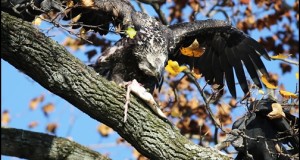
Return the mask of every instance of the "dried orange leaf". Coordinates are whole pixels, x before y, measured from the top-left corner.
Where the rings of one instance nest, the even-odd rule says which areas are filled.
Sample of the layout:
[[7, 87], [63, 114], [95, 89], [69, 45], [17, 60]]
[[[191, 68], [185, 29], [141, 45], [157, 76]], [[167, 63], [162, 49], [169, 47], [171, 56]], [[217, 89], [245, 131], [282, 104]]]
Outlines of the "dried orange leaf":
[[50, 103], [49, 103], [45, 105], [44, 105], [42, 109], [45, 115], [48, 116], [49, 113], [53, 112], [55, 108], [54, 104]]
[[32, 129], [33, 128], [37, 126], [38, 124], [38, 122], [37, 121], [33, 121], [29, 123], [28, 128]]
[[176, 106], [173, 106], [171, 110], [171, 116], [174, 117], [181, 117], [182, 116], [182, 112], [178, 109], [180, 108]]
[[235, 108], [237, 105], [237, 100], [234, 98], [232, 98], [229, 103], [229, 105], [233, 108]]
[[1, 125], [7, 125], [10, 121], [11, 120], [10, 115], [8, 111], [9, 110], [4, 110], [1, 116]]
[[198, 57], [202, 56], [205, 51], [205, 48], [200, 46], [196, 38], [193, 43], [189, 46], [185, 48], [184, 47], [180, 48], [181, 53], [186, 56], [193, 57]]
[[218, 104], [217, 107], [217, 116], [226, 116], [230, 115], [231, 111], [231, 106], [226, 104]]
[[71, 19], [72, 24], [73, 23], [76, 23], [81, 17], [82, 13], [79, 14]]
[[193, 98], [190, 100], [189, 101], [185, 107], [190, 107], [192, 109], [196, 109], [199, 105], [199, 101], [195, 98]]
[[272, 112], [270, 112], [267, 116], [271, 119], [276, 119], [280, 118], [285, 117], [285, 113], [283, 112], [282, 107], [279, 103], [273, 103], [272, 106]]
[[105, 137], [109, 135], [113, 130], [109, 127], [101, 123], [97, 128], [97, 130], [101, 135]]
[[82, 27], [79, 32], [81, 37], [85, 37], [83, 36], [87, 33], [86, 32], [85, 28]]
[[92, 7], [94, 5], [94, 1], [92, 0], [82, 0], [81, 2], [83, 6], [88, 7]]
[[93, 57], [97, 54], [97, 50], [96, 49], [92, 49], [94, 50], [91, 50], [84, 53], [88, 56], [88, 62], [89, 60], [89, 63], [92, 58]]
[[294, 94], [294, 93], [282, 90], [279, 90], [279, 94], [280, 93], [282, 97], [289, 98], [298, 98], [298, 95]]
[[35, 110], [37, 107], [39, 103], [43, 102], [44, 98], [44, 95], [39, 95], [41, 96], [32, 99], [29, 103], [29, 107], [31, 110]]
[[240, 3], [243, 4], [249, 4], [250, 2], [250, 0], [240, 0]]
[[146, 160], [146, 158], [141, 155], [135, 148], [133, 151], [133, 156], [138, 160]]
[[272, 59], [276, 59], [281, 60], [288, 58], [290, 55], [279, 54], [275, 56], [271, 56]]
[[116, 143], [118, 144], [126, 142], [124, 138], [120, 137], [116, 139]]
[[73, 50], [75, 51], [83, 47], [83, 42], [79, 39], [74, 39], [70, 37], [67, 37], [63, 43], [63, 45], [69, 47]]
[[180, 80], [178, 85], [177, 86], [178, 89], [181, 90], [185, 90], [185, 89], [189, 90], [190, 82], [189, 83], [188, 78], [186, 75], [184, 78]]
[[56, 123], [49, 123], [46, 128], [47, 131], [51, 133], [55, 134], [56, 130], [58, 126]]
[[187, 103], [188, 102], [186, 96], [182, 94], [179, 96], [179, 101], [178, 99], [179, 103], [179, 106], [185, 106]]
[[202, 74], [198, 74], [194, 72], [191, 72], [193, 76], [197, 79], [201, 78], [202, 76]]
[[74, 6], [74, 2], [72, 0], [68, 0], [66, 4], [66, 7], [69, 8]]
[[283, 74], [291, 72], [292, 68], [293, 67], [289, 64], [285, 63], [280, 63], [280, 67], [282, 71], [282, 75]]
[[255, 23], [256, 21], [255, 16], [251, 15], [250, 17], [249, 15], [246, 19], [246, 23], [250, 25], [256, 24]]
[[200, 134], [204, 136], [206, 140], [211, 140], [212, 138], [212, 133], [209, 126], [207, 124], [203, 124], [205, 125], [202, 125], [201, 129], [201, 133]]
[[266, 75], [263, 75], [261, 78], [261, 80], [266, 87], [270, 89], [275, 89], [278, 87], [270, 83], [267, 79]]
[[179, 66], [178, 62], [170, 60], [169, 59], [168, 64], [165, 68], [165, 70], [171, 74], [171, 75], [175, 76], [181, 72], [187, 69], [187, 67], [185, 66]]

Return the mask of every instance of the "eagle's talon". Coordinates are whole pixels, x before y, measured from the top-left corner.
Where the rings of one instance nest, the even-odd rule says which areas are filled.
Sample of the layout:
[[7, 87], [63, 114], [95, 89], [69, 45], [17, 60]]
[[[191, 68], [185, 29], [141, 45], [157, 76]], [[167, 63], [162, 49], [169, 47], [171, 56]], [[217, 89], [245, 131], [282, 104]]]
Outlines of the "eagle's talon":
[[124, 122], [123, 120], [124, 124], [127, 120], [127, 115], [128, 107], [130, 100], [129, 99], [127, 100], [126, 98], [126, 103], [124, 105]]
[[128, 86], [127, 87], [126, 96], [126, 101], [124, 105], [124, 122], [128, 121], [127, 120], [127, 116], [128, 108], [130, 101], [130, 93], [132, 89], [132, 85], [133, 85], [132, 81], [128, 81], [130, 82], [124, 82], [120, 84], [119, 85], [119, 86], [124, 87]]

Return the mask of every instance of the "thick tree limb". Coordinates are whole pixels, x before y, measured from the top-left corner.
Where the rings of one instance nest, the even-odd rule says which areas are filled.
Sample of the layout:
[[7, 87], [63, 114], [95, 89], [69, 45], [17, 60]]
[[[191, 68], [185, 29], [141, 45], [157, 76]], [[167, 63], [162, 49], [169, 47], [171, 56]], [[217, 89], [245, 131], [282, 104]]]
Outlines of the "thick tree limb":
[[[114, 17], [114, 20], [119, 19], [122, 23], [122, 25], [127, 26], [132, 25], [131, 13], [135, 10], [134, 9], [128, 0], [92, 0], [90, 1], [83, 1], [79, 3], [77, 7], [73, 7], [76, 8], [87, 9], [96, 11], [101, 14], [102, 12], [109, 19], [111, 19], [111, 17]], [[47, 1], [47, 5], [43, 5], [42, 1], [38, 2], [41, 3], [39, 7], [33, 5], [27, 5], [32, 3], [32, 0], [24, 0], [20, 1], [10, 0], [1, 0], [1, 10], [9, 13], [17, 17], [19, 17], [28, 20], [26, 21], [31, 21], [33, 20], [35, 15], [40, 15], [40, 14], [49, 12], [50, 9], [62, 10], [64, 7], [61, 3], [66, 1], [56, 0], [46, 0], [43, 2]], [[33, 7], [36, 9], [32, 12], [34, 13], [28, 14], [25, 10], [30, 8], [31, 11]], [[13, 8], [19, 5], [18, 8], [23, 11], [18, 12]], [[74, 17], [70, 17], [68, 18], [72, 18]]]
[[110, 159], [88, 148], [64, 138], [57, 137], [47, 134], [28, 131], [18, 129], [8, 128], [1, 128], [1, 154], [9, 156], [13, 156], [21, 158], [32, 159], [45, 159], [43, 160], [52, 159], [79, 160], [86, 159], [92, 159], [106, 160]]
[[210, 148], [199, 147], [180, 134], [178, 130], [161, 120], [141, 101], [133, 97], [129, 106], [127, 123], [123, 123], [123, 106], [125, 102], [125, 90], [110, 82], [98, 75], [95, 71], [84, 64], [73, 56], [62, 46], [52, 40], [41, 33], [30, 24], [19, 19], [2, 12], [1, 15], [1, 48], [2, 58], [18, 69], [22, 71], [47, 89], [63, 98], [93, 118], [109, 126], [119, 133], [122, 137], [130, 143], [142, 154], [152, 159], [231, 159], [227, 156], [222, 154], [218, 151]]

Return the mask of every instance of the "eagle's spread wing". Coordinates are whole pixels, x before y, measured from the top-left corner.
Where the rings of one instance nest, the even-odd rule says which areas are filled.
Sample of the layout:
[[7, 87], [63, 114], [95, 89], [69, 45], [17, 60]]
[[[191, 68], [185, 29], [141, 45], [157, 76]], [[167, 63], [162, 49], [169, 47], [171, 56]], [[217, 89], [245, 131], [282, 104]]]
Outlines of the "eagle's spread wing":
[[[268, 75], [267, 71], [260, 57], [261, 55], [268, 60], [271, 60], [265, 49], [256, 41], [241, 31], [233, 27], [227, 21], [211, 20], [206, 20], [204, 21], [199, 21], [188, 23], [184, 23], [170, 26], [169, 28], [173, 30], [175, 43], [174, 52], [169, 55], [169, 58], [177, 61], [182, 64], [187, 64], [191, 67], [198, 68], [205, 78], [208, 84], [218, 84], [222, 87], [224, 84], [224, 77], [225, 77], [228, 88], [232, 96], [236, 97], [236, 92], [234, 76], [234, 72], [244, 93], [247, 93], [249, 90], [243, 67], [243, 63], [257, 87], [262, 87], [257, 71], [259, 70], [262, 74]], [[181, 54], [179, 48], [191, 45], [196, 38], [200, 46], [205, 48], [203, 55], [199, 57], [189, 57]]]

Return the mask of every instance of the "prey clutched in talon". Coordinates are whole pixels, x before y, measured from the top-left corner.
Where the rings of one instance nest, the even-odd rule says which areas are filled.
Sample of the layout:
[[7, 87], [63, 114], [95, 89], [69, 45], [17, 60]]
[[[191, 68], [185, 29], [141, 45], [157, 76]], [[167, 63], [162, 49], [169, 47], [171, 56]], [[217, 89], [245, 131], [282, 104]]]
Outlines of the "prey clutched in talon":
[[140, 84], [134, 78], [134, 80], [120, 84], [120, 86], [127, 87], [126, 97], [126, 101], [124, 107], [124, 122], [126, 122], [127, 118], [128, 104], [129, 106], [130, 100], [130, 93], [133, 93], [142, 99], [157, 115], [165, 120], [167, 119], [167, 118], [158, 106], [158, 105], [151, 94]]

